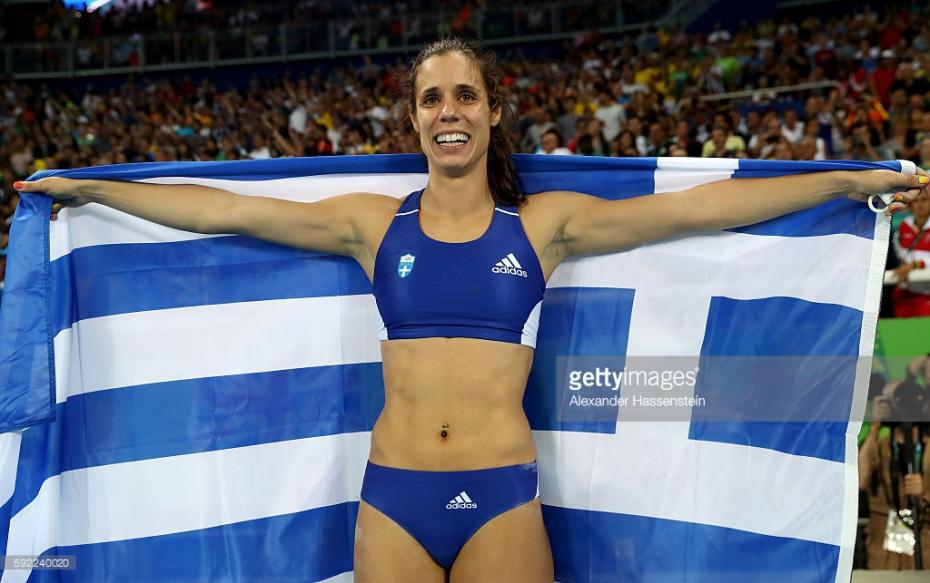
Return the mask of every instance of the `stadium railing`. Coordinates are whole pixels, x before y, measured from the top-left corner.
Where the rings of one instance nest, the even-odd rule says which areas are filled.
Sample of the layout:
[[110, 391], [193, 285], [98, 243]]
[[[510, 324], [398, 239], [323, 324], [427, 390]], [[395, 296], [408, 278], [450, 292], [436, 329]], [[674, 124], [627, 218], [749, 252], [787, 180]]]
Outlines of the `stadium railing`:
[[714, 94], [700, 95], [699, 100], [704, 101], [739, 100], [749, 98], [756, 101], [768, 97], [776, 97], [780, 94], [787, 93], [804, 92], [835, 87], [843, 87], [838, 81], [822, 81], [745, 90]]
[[12, 44], [3, 47], [3, 73], [16, 79], [42, 79], [99, 75], [319, 59], [374, 54], [405, 53], [418, 49], [423, 41], [447, 33], [461, 33], [475, 37], [485, 45], [514, 44], [565, 39], [581, 33], [596, 31], [603, 34], [633, 31], [657, 24], [676, 24], [684, 26], [695, 16], [695, 5], [709, 5], [711, 1], [669, 0], [641, 3], [629, 3], [618, 0], [609, 1], [575, 0], [475, 10], [470, 22], [455, 24], [457, 14], [440, 12], [385, 19], [332, 20], [306, 24], [205, 30], [188, 33], [154, 34], [99, 38], [79, 41]]

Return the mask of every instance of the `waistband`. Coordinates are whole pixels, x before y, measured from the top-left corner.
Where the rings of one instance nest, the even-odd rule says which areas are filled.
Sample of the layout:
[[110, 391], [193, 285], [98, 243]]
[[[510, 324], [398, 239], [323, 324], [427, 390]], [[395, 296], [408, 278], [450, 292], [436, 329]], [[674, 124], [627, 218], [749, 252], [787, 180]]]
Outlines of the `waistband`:
[[419, 470], [382, 466], [368, 460], [366, 472], [371, 472], [390, 475], [397, 477], [408, 477], [420, 479], [428, 479], [445, 480], [451, 477], [459, 479], [482, 479], [495, 477], [516, 476], [523, 476], [537, 473], [537, 465], [535, 460], [528, 463], [497, 467], [468, 470], [451, 471]]

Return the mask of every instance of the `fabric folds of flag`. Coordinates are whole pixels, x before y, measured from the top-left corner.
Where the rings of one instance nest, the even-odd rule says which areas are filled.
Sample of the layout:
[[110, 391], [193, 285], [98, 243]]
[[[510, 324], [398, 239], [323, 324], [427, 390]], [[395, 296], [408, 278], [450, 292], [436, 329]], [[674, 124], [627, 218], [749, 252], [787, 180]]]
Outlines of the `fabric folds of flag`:
[[[0, 555], [70, 555], [76, 560], [72, 571], [5, 569], [0, 581], [351, 581], [354, 523], [371, 430], [383, 404], [377, 312], [366, 275], [350, 259], [229, 235], [202, 235], [166, 228], [96, 204], [65, 210], [50, 224], [50, 198], [24, 193], [13, 222], [7, 277], [0, 316]], [[540, 491], [559, 581], [849, 581], [857, 505], [856, 436], [865, 400], [888, 237], [888, 221], [853, 201], [839, 200], [767, 222], [723, 232], [697, 233], [617, 253], [571, 259], [551, 276], [542, 308], [536, 356], [524, 403], [539, 451]], [[420, 155], [398, 155], [210, 163], [134, 164], [53, 172], [64, 177], [213, 185], [239, 193], [309, 201], [364, 190], [402, 196], [426, 184], [425, 161]], [[714, 181], [844, 169], [914, 171], [909, 163], [791, 162], [673, 158], [620, 159], [516, 156], [526, 192], [573, 190], [611, 199], [657, 194]], [[638, 357], [672, 357], [695, 363], [696, 379], [684, 397], [707, 401], [673, 420], [643, 419], [621, 402], [591, 417], [566, 415], [562, 365], [606, 356], [622, 364]], [[733, 357], [786, 359], [763, 374]], [[753, 416], [761, 411], [786, 413], [777, 419]], [[628, 383], [617, 393], [636, 397]]]

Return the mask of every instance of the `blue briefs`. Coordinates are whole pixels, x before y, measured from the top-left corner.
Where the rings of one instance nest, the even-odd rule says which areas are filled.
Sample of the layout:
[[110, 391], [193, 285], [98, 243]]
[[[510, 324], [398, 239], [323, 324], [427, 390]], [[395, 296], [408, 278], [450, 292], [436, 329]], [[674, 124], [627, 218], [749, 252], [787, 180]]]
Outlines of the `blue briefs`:
[[386, 467], [368, 462], [362, 484], [361, 499], [389, 517], [418, 541], [435, 561], [445, 569], [450, 569], [456, 557], [469, 538], [485, 523], [504, 512], [534, 499], [538, 494], [538, 481], [536, 463], [467, 471], [423, 471]]

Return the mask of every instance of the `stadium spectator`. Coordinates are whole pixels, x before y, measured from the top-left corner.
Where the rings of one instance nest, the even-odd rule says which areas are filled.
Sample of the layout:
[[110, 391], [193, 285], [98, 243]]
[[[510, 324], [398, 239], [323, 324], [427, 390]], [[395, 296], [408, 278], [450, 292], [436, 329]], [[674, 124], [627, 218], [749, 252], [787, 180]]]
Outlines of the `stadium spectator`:
[[669, 142], [666, 137], [665, 129], [661, 123], [657, 122], [653, 122], [649, 127], [649, 131], [646, 155], [651, 157], [664, 156], [668, 155]]
[[567, 148], [562, 146], [562, 138], [556, 129], [550, 128], [543, 133], [540, 146], [534, 153], [541, 154], [570, 155], [574, 153]]
[[713, 126], [710, 139], [705, 142], [702, 152], [702, 157], [712, 157], [735, 158], [739, 157], [740, 151], [737, 147], [737, 142], [730, 139], [734, 136], [728, 132], [728, 126], [721, 124]]
[[624, 111], [607, 89], [603, 89], [600, 93], [598, 107], [593, 115], [602, 122], [604, 137], [607, 141], [611, 141], [619, 134], [624, 115]]
[[695, 138], [687, 120], [681, 119], [675, 123], [675, 133], [672, 139], [673, 144], [684, 151], [686, 156], [697, 157], [701, 155], [702, 146]]
[[908, 278], [911, 271], [930, 267], [930, 195], [924, 193], [912, 202], [911, 214], [905, 217], [899, 226], [894, 239], [894, 248], [900, 265], [896, 270], [900, 283], [894, 289], [893, 294], [895, 317], [913, 317], [930, 316], [930, 282], [909, 282]]

